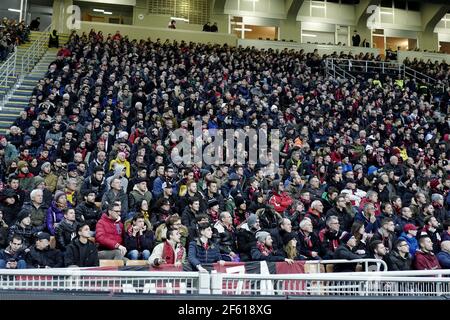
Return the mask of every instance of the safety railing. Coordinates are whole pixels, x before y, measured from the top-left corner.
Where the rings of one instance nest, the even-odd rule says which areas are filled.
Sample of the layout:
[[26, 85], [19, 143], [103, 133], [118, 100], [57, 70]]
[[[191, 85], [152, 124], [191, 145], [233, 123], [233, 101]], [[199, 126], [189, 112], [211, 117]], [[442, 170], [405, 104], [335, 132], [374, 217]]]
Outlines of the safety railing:
[[435, 79], [425, 74], [406, 66], [402, 63], [391, 61], [387, 62], [383, 61], [363, 60], [346, 59], [336, 58], [326, 58], [326, 64], [327, 72], [332, 73], [336, 70], [343, 71], [345, 76], [351, 75], [357, 73], [362, 73], [368, 75], [377, 73], [380, 74], [387, 74], [394, 77], [400, 75], [403, 79], [407, 76], [413, 79], [424, 81], [431, 84], [436, 83]]
[[386, 275], [390, 272], [380, 272], [352, 274], [348, 273], [308, 274], [268, 274], [264, 275], [244, 274], [231, 274], [212, 272], [211, 277], [211, 294], [227, 295], [274, 296], [349, 296], [376, 296], [417, 297], [430, 296], [437, 297], [450, 294], [450, 278], [442, 275], [450, 275], [450, 271], [446, 272], [441, 272], [434, 274], [423, 273], [418, 276]]
[[17, 57], [17, 51], [10, 55], [6, 61], [0, 66], [0, 96], [2, 104], [0, 105], [0, 109], [4, 105], [6, 100], [7, 100], [10, 88], [14, 85], [17, 79], [16, 65]]
[[[325, 265], [348, 264], [355, 264], [355, 268], [357, 264], [362, 265], [364, 272], [370, 272], [387, 271], [388, 269], [386, 262], [382, 260], [378, 259], [372, 259], [366, 258], [368, 259], [343, 260], [342, 259], [328, 260], [311, 260], [304, 262], [308, 265]], [[319, 273], [322, 271], [320, 267], [314, 270]]]
[[23, 55], [21, 59], [21, 77], [23, 78], [27, 73], [31, 72], [34, 67], [39, 61], [48, 49], [48, 43], [50, 31], [52, 29], [52, 25], [50, 25], [44, 29], [38, 39], [36, 39]]
[[208, 273], [190, 272], [160, 272], [138, 271], [101, 271], [77, 269], [28, 269], [24, 270], [1, 270], [0, 275], [0, 289], [5, 290], [50, 291], [54, 292], [61, 291], [94, 292], [123, 293], [148, 294], [197, 294], [210, 293], [210, 278]]

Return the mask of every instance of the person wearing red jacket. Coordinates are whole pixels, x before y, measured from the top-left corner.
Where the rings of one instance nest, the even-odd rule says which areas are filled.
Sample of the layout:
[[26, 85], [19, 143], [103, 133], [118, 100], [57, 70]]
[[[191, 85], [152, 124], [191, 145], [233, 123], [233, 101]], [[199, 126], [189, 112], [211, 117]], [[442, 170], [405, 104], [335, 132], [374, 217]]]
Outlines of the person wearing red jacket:
[[413, 265], [415, 270], [429, 270], [442, 269], [437, 258], [433, 252], [433, 243], [429, 236], [424, 236], [419, 239], [420, 250], [416, 251], [415, 257]]
[[284, 191], [284, 185], [282, 181], [278, 180], [273, 182], [273, 194], [271, 198], [269, 200], [269, 204], [273, 206], [275, 211], [278, 213], [283, 214], [284, 212], [293, 202], [292, 198], [288, 195], [288, 193]]
[[98, 255], [100, 259], [125, 260], [124, 256], [128, 250], [123, 246], [124, 232], [124, 227], [122, 222], [120, 221], [121, 207], [120, 203], [115, 202], [108, 207], [107, 213], [104, 213], [96, 225], [96, 236], [95, 234], [96, 241], [99, 245], [99, 250]]

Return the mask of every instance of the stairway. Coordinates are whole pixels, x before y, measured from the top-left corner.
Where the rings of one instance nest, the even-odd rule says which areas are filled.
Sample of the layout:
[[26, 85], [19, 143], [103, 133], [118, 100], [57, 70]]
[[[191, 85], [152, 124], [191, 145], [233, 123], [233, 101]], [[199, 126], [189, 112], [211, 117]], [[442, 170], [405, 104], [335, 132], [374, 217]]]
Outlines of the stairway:
[[[5, 134], [11, 125], [20, 114], [20, 112], [27, 106], [33, 90], [38, 82], [45, 74], [48, 70], [48, 65], [55, 60], [58, 49], [50, 47], [44, 55], [29, 74], [27, 74], [20, 85], [13, 93], [7, 104], [0, 111], [0, 134]], [[30, 36], [31, 42], [18, 47], [16, 69], [20, 71], [21, 65], [22, 57], [26, 50], [30, 47], [32, 42], [38, 38], [41, 34], [41, 32], [32, 32]], [[63, 35], [64, 36], [60, 36], [60, 45], [66, 43], [68, 37]], [[0, 88], [0, 94], [5, 92], [8, 88]]]

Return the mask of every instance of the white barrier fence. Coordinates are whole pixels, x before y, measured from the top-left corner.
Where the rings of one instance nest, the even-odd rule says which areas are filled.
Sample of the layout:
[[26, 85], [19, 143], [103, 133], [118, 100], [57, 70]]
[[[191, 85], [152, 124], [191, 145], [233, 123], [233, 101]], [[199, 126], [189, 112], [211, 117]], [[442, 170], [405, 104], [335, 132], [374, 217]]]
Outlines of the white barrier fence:
[[382, 272], [325, 273], [305, 274], [261, 274], [202, 272], [117, 271], [109, 271], [78, 269], [40, 269], [10, 270], [2, 269], [0, 273], [0, 290], [55, 292], [99, 292], [116, 294], [127, 293], [136, 294], [183, 295], [202, 294], [260, 296], [357, 296], [366, 297], [370, 296], [415, 297], [423, 296], [436, 297], [450, 294], [450, 270]]

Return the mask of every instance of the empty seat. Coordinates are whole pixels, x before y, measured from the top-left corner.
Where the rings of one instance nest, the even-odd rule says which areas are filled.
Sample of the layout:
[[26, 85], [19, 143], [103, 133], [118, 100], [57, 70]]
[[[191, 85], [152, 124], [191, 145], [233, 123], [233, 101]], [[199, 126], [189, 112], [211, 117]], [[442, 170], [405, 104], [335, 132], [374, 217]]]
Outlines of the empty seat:
[[99, 260], [99, 266], [102, 267], [120, 267], [124, 266], [124, 261], [122, 260], [109, 260], [101, 259], [103, 260]]
[[126, 264], [128, 266], [144, 266], [148, 265], [148, 261], [146, 260], [128, 260]]

